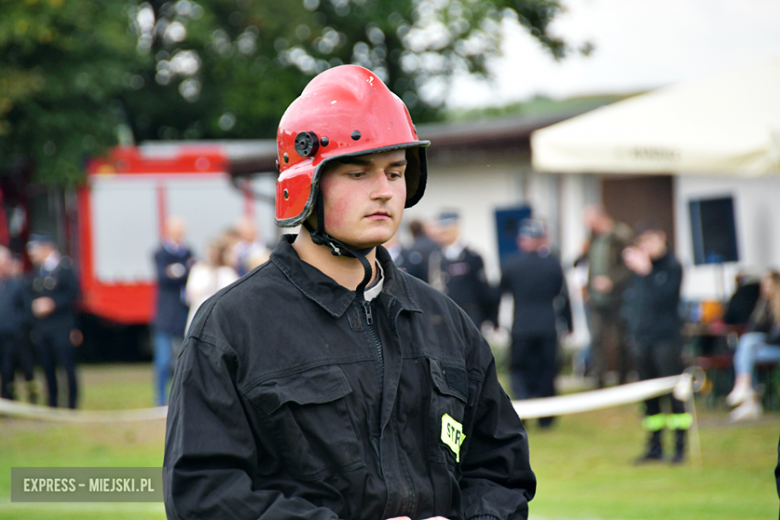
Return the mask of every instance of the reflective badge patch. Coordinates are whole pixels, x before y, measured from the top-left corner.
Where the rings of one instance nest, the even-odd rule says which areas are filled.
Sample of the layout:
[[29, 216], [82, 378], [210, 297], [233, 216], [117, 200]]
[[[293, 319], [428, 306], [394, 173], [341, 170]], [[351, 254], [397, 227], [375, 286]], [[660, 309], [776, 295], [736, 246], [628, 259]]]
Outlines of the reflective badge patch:
[[460, 462], [460, 448], [465, 438], [463, 431], [462, 424], [455, 420], [450, 415], [445, 413], [442, 417], [442, 423], [441, 440], [455, 453], [457, 462]]

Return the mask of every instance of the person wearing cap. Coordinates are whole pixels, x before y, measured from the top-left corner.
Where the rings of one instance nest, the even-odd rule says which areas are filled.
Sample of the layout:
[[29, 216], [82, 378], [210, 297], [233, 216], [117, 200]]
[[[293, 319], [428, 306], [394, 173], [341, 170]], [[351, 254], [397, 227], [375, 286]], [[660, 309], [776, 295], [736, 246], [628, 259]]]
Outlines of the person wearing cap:
[[461, 235], [459, 212], [446, 210], [440, 213], [436, 221], [435, 238], [441, 248], [441, 253], [436, 256], [440, 262], [431, 271], [431, 284], [446, 294], [463, 309], [479, 328], [484, 321], [493, 319], [497, 309], [498, 299], [495, 289], [488, 283], [482, 257], [467, 246]]
[[[637, 226], [634, 244], [623, 251], [624, 262], [632, 272], [629, 286], [624, 295], [626, 305], [632, 350], [641, 380], [677, 375], [683, 372], [681, 354], [682, 350], [681, 325], [679, 314], [680, 293], [682, 278], [682, 267], [668, 247], [666, 233], [658, 223], [647, 220]], [[686, 433], [692, 424], [692, 415], [686, 412], [684, 403], [670, 394], [671, 414], [662, 413], [660, 402], [665, 396], [657, 397], [645, 401], [645, 415], [642, 424], [648, 435], [646, 450], [635, 462], [640, 463], [663, 460], [662, 431], [667, 428], [674, 433], [674, 452], [670, 462], [681, 463], [685, 458]]]
[[75, 312], [75, 304], [79, 294], [79, 286], [69, 258], [61, 256], [51, 236], [43, 233], [38, 233], [30, 236], [27, 246], [27, 253], [34, 267], [32, 275], [23, 291], [23, 307], [32, 325], [31, 338], [35, 346], [39, 361], [44, 368], [47, 384], [49, 406], [54, 407], [58, 406], [58, 386], [56, 372], [57, 363], [66, 371], [68, 384], [68, 408], [76, 409], [78, 396], [78, 385], [75, 368], [76, 363], [74, 347], [71, 338], [76, 327]]
[[371, 71], [350, 64], [330, 69], [315, 77], [281, 117], [277, 138], [280, 173], [277, 185], [276, 222], [284, 227], [301, 225], [299, 233], [284, 235], [268, 262], [203, 303], [191, 325], [172, 385], [165, 447], [166, 511], [169, 518], [289, 519], [330, 520], [343, 519], [434, 518], [496, 520], [528, 518], [528, 502], [535, 494], [536, 480], [529, 463], [526, 432], [499, 384], [491, 351], [467, 315], [440, 292], [396, 267], [382, 246], [399, 228], [404, 210], [422, 198], [426, 182], [425, 142], [418, 139], [405, 105]]
[[[512, 387], [515, 398], [524, 399], [539, 397], [551, 397], [555, 395], [554, 381], [558, 367], [556, 358], [559, 330], [564, 329], [571, 333], [572, 320], [564, 274], [559, 260], [552, 255], [543, 222], [533, 219], [524, 219], [521, 224], [517, 241], [521, 254], [508, 258], [503, 267], [500, 285], [501, 292], [511, 294], [514, 301], [514, 317], [512, 327], [511, 362], [511, 375]], [[540, 427], [551, 427], [554, 417], [546, 417], [539, 420]]]

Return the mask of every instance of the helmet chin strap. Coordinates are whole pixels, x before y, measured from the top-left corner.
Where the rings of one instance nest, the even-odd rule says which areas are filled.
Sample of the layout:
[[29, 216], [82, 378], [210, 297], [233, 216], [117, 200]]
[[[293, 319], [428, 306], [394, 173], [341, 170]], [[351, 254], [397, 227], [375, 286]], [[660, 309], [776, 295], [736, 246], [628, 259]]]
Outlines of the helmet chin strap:
[[364, 269], [364, 278], [356, 289], [356, 292], [362, 299], [364, 290], [371, 279], [373, 272], [372, 268], [366, 257], [375, 247], [358, 249], [348, 245], [332, 237], [325, 232], [324, 227], [324, 207], [321, 191], [318, 186], [315, 206], [317, 213], [317, 227], [315, 230], [308, 220], [302, 224], [309, 232], [313, 243], [317, 245], [327, 246], [331, 248], [331, 254], [335, 256], [341, 256], [353, 258], [357, 258], [360, 262]]

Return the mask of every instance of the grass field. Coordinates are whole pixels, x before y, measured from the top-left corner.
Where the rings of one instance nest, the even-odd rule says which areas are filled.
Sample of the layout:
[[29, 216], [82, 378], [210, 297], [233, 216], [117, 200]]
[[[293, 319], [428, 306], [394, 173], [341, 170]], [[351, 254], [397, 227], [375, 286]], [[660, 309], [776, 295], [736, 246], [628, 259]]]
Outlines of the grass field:
[[[675, 468], [665, 464], [636, 467], [630, 461], [641, 452], [644, 436], [639, 427], [639, 406], [626, 406], [612, 409], [563, 417], [552, 431], [540, 431], [532, 421], [527, 424], [531, 448], [531, 461], [539, 480], [537, 496], [531, 504], [531, 518], [550, 520], [588, 520], [757, 519], [778, 518], [778, 502], [773, 473], [777, 458], [777, 445], [780, 432], [780, 416], [770, 413], [760, 422], [736, 426], [728, 424], [725, 411], [699, 410], [703, 466], [697, 469], [690, 464]], [[161, 466], [163, 457], [164, 421], [106, 424], [56, 424], [0, 417], [0, 519], [165, 519], [163, 504], [30, 504], [10, 503], [10, 467], [43, 466]], [[83, 409], [122, 409], [147, 407], [151, 402], [151, 371], [148, 365], [83, 367], [81, 371]]]

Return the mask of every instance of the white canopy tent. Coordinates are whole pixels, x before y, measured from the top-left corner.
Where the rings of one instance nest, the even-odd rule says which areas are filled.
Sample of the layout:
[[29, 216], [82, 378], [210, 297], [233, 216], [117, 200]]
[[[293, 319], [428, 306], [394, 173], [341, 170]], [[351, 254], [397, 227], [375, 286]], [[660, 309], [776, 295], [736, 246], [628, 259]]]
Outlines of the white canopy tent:
[[531, 137], [532, 165], [537, 171], [562, 173], [713, 174], [748, 176], [760, 176], [780, 173], [780, 56], [762, 63], [709, 79], [681, 83], [621, 101], [534, 132]]

